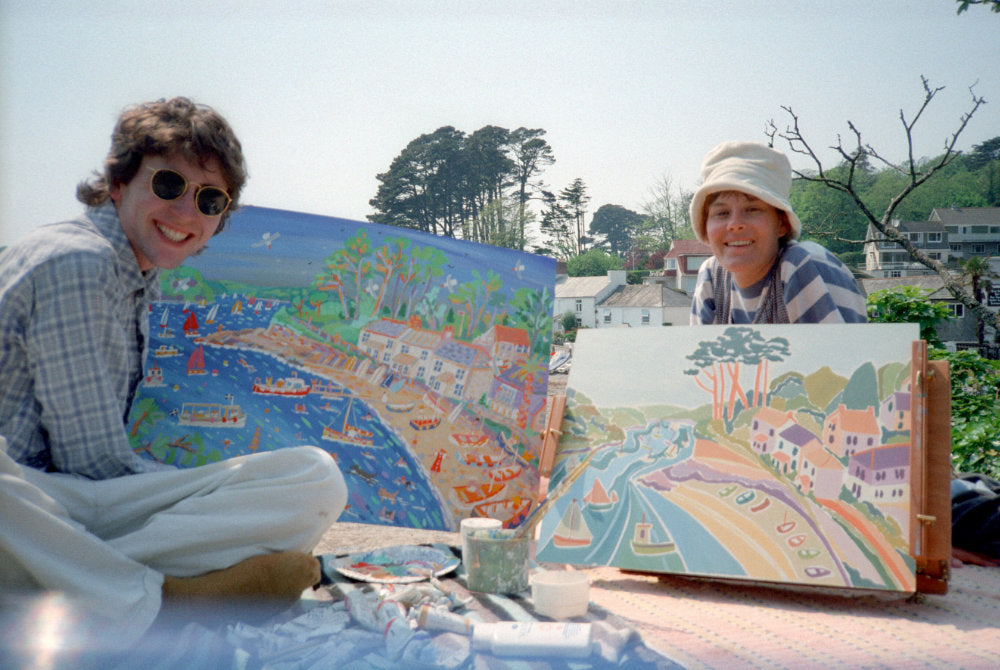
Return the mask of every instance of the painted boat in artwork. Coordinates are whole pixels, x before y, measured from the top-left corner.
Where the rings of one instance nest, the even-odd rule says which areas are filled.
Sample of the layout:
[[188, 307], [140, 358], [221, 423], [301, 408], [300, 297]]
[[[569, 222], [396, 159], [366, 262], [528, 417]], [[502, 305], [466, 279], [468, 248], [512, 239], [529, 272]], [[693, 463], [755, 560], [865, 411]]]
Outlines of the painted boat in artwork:
[[605, 511], [611, 509], [618, 501], [618, 495], [616, 491], [612, 491], [610, 498], [599, 479], [595, 478], [594, 482], [589, 493], [584, 496], [583, 500], [592, 511]]
[[161, 368], [154, 362], [153, 366], [144, 378], [143, 384], [147, 387], [159, 387], [165, 385]]
[[555, 530], [552, 541], [555, 546], [565, 548], [588, 546], [592, 541], [593, 535], [583, 518], [580, 507], [576, 500], [572, 500]]
[[452, 487], [456, 495], [464, 504], [471, 504], [480, 502], [488, 499], [497, 494], [505, 488], [506, 484], [502, 482], [489, 482], [483, 483], [475, 482], [469, 484]]
[[290, 397], [300, 397], [310, 394], [311, 388], [304, 380], [293, 373], [290, 377], [275, 378], [267, 377], [263, 382], [259, 378], [255, 379], [252, 389], [254, 393], [265, 395], [274, 395]]
[[183, 326], [183, 330], [186, 337], [191, 338], [199, 336], [199, 325], [196, 317], [193, 311], [189, 310], [188, 315]]
[[202, 345], [199, 345], [190, 355], [187, 362], [187, 375], [192, 376], [206, 374], [204, 354], [204, 349]]
[[411, 427], [417, 430], [423, 431], [424, 430], [430, 430], [435, 428], [439, 425], [441, 421], [440, 417], [424, 417], [420, 418], [414, 419], [409, 422]]
[[214, 428], [241, 428], [245, 426], [246, 416], [240, 406], [232, 403], [225, 405], [218, 403], [206, 403], [184, 402], [178, 417], [178, 425], [194, 426]]
[[631, 541], [631, 547], [634, 553], [638, 555], [657, 555], [671, 552], [676, 549], [676, 545], [673, 541], [669, 539], [662, 541], [652, 541], [651, 536], [652, 524], [645, 521], [645, 515], [643, 515], [642, 521], [635, 524], [634, 531], [634, 535]]
[[339, 429], [328, 426], [324, 426], [321, 437], [324, 440], [337, 442], [353, 446], [362, 446], [369, 447], [374, 446], [373, 436], [372, 432], [353, 425], [349, 422], [350, 416], [350, 412], [353, 402], [353, 398], [350, 398], [344, 413], [343, 421]]

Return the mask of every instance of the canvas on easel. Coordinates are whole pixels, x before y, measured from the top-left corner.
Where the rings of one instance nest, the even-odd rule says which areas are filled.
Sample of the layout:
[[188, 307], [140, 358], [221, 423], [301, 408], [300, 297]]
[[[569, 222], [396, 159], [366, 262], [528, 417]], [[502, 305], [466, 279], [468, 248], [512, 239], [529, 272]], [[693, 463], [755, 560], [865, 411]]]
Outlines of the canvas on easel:
[[[908, 592], [918, 590], [918, 576], [929, 568], [940, 585], [947, 570], [947, 495], [949, 438], [941, 435], [940, 413], [928, 419], [927, 389], [932, 376], [914, 324], [711, 326], [579, 331], [538, 540], [538, 560], [586, 565], [610, 565], [637, 571], [810, 586]], [[939, 440], [929, 440], [927, 428], [932, 423]], [[934, 392], [941, 394], [939, 372]]]
[[162, 274], [163, 297], [150, 308], [146, 371], [128, 418], [132, 445], [143, 456], [184, 468], [248, 453], [303, 444], [319, 445], [336, 459], [348, 484], [348, 504], [340, 520], [446, 530], [457, 529], [460, 518], [489, 515], [517, 527], [537, 503], [538, 447], [546, 415], [547, 365], [550, 356], [555, 261], [550, 258], [383, 225], [256, 207], [244, 207], [234, 213], [228, 229], [182, 267]]

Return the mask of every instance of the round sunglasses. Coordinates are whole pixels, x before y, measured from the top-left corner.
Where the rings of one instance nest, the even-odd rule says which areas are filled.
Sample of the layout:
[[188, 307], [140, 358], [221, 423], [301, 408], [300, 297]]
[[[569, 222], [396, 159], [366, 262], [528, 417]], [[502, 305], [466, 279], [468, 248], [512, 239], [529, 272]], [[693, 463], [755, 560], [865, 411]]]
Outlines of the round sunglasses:
[[[159, 198], [166, 201], [176, 200], [184, 195], [188, 189], [189, 183], [185, 176], [178, 172], [171, 169], [149, 167], [153, 172], [150, 182], [151, 191]], [[231, 198], [223, 189], [213, 186], [198, 185], [194, 195], [197, 208], [204, 216], [218, 216], [223, 214], [231, 204]]]

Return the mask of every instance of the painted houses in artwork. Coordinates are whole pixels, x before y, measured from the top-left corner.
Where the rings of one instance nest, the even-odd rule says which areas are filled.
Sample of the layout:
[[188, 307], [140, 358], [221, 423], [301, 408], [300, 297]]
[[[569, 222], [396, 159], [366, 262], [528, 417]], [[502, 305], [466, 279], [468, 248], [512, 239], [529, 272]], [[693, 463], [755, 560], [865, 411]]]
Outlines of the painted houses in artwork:
[[[779, 474], [789, 477], [804, 495], [812, 494], [816, 499], [836, 500], [844, 486], [859, 501], [902, 506], [909, 497], [909, 444], [881, 444], [882, 429], [891, 432], [903, 430], [909, 425], [910, 393], [901, 391], [892, 394], [880, 403], [878, 417], [872, 407], [861, 410], [848, 410], [842, 403], [828, 416], [824, 424], [822, 440], [795, 420], [793, 412], [763, 407], [756, 412], [751, 423], [751, 448]], [[894, 516], [899, 511], [892, 507]]]
[[406, 321], [383, 318], [374, 321], [362, 328], [358, 346], [372, 361], [373, 366], [383, 366], [397, 378], [413, 381], [442, 396], [448, 397], [459, 403], [474, 403], [485, 397], [489, 398], [489, 408], [496, 416], [512, 418], [521, 416], [520, 425], [535, 426], [532, 418], [545, 403], [544, 395], [533, 392], [541, 381], [519, 373], [522, 364], [528, 361], [530, 345], [527, 335], [523, 330], [496, 324], [473, 342], [465, 342], [454, 338], [453, 328], [446, 327], [439, 331], [423, 328], [420, 318], [415, 316]]
[[883, 428], [890, 431], [905, 431], [910, 424], [910, 402], [911, 396], [909, 392], [898, 391], [891, 394], [880, 403], [879, 421]]
[[877, 505], [891, 516], [895, 516], [898, 523], [905, 527], [905, 505], [910, 497], [910, 451], [908, 443], [881, 446], [853, 454], [849, 461], [846, 485], [859, 502], [869, 502]]
[[817, 500], [835, 500], [839, 497], [843, 482], [844, 465], [838, 459], [817, 440], [804, 446], [795, 479], [795, 483], [804, 495], [812, 494]]
[[527, 332], [522, 329], [494, 324], [485, 332], [474, 340], [474, 344], [488, 351], [491, 355], [495, 372], [499, 373], [510, 367], [524, 362], [529, 358], [530, 350], [530, 342]]
[[751, 444], [753, 449], [758, 455], [767, 456], [776, 450], [779, 432], [788, 426], [794, 423], [793, 413], [789, 411], [783, 412], [766, 406], [757, 411], [751, 424]]
[[842, 404], [828, 416], [824, 424], [823, 439], [824, 445], [839, 457], [848, 457], [857, 452], [872, 448], [880, 442], [881, 432], [872, 406], [862, 410], [850, 410]]

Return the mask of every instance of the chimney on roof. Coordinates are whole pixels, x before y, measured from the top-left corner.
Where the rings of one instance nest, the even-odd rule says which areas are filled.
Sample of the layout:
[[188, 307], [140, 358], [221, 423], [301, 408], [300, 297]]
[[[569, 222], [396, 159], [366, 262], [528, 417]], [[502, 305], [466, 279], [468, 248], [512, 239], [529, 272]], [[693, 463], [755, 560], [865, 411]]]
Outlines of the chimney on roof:
[[952, 203], [950, 207], [951, 210], [956, 211], [961, 211], [961, 208], [956, 204]]

